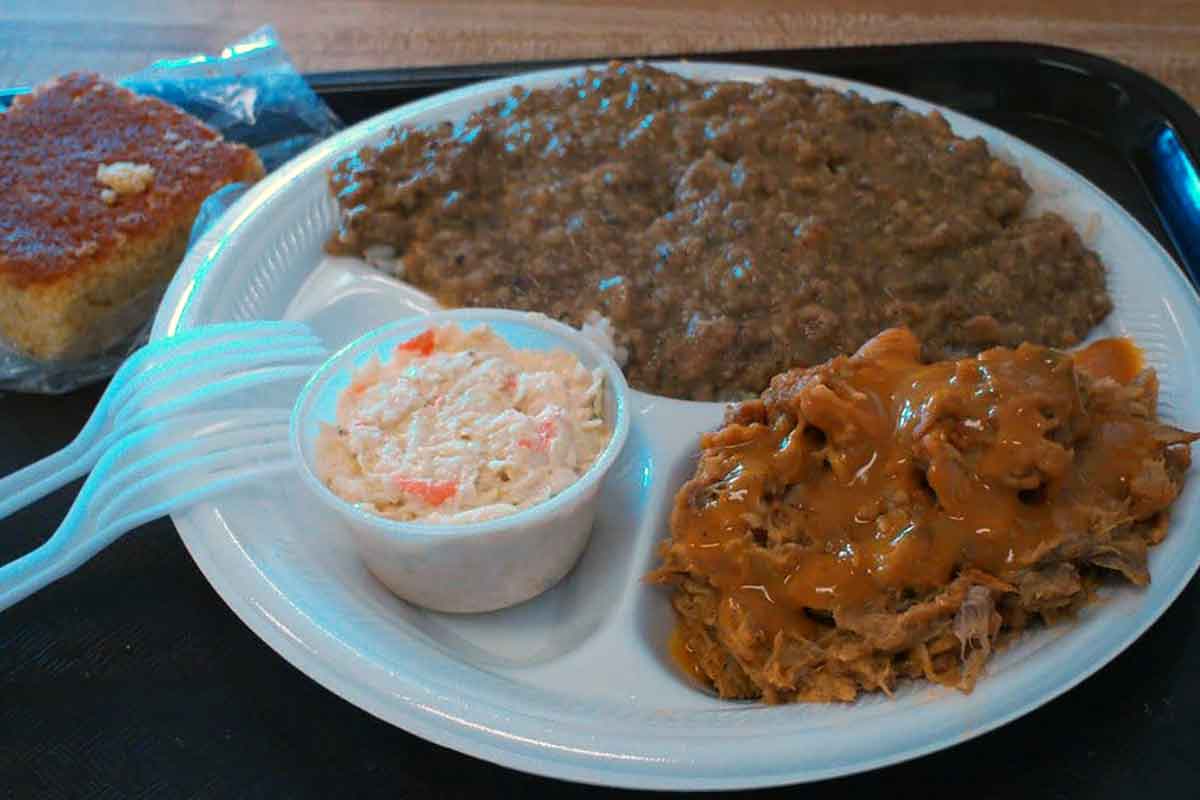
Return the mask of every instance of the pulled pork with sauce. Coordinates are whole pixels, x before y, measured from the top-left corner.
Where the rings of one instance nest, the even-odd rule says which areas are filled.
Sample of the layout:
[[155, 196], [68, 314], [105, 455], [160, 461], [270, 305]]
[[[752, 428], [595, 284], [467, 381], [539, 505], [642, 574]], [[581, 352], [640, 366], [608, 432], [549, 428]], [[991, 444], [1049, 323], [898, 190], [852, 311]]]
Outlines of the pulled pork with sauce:
[[1200, 437], [1156, 421], [1156, 373], [1140, 369], [1137, 351], [1127, 340], [1106, 340], [1074, 355], [1031, 344], [985, 351], [975, 358], [929, 364], [920, 362], [921, 343], [906, 329], [891, 329], [866, 343], [855, 355], [777, 375], [760, 398], [730, 406], [723, 429], [703, 435], [697, 473], [678, 493], [654, 582], [671, 586], [679, 623], [672, 646], [685, 667], [725, 698], [761, 698], [768, 702], [854, 700], [860, 692], [891, 692], [900, 678], [922, 678], [970, 692], [994, 648], [1037, 620], [1052, 623], [1087, 603], [1101, 574], [1116, 573], [1138, 586], [1150, 583], [1146, 550], [1166, 537], [1169, 507], [1178, 495], [1190, 462], [1190, 443]]

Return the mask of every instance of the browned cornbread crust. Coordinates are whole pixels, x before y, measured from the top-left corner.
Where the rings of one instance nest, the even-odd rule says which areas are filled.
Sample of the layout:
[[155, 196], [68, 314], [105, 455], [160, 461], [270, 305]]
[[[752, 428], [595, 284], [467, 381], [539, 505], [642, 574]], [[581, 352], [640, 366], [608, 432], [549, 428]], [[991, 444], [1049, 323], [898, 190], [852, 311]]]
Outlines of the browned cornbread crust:
[[[261, 162], [251, 149], [224, 141], [217, 132], [167, 102], [137, 95], [88, 73], [60, 77], [15, 100], [9, 112], [0, 115], [0, 336], [21, 351], [42, 360], [79, 358], [99, 350], [132, 331], [183, 256], [189, 231], [203, 200], [226, 183], [257, 180], [264, 174]], [[100, 171], [118, 164], [112, 176]]]

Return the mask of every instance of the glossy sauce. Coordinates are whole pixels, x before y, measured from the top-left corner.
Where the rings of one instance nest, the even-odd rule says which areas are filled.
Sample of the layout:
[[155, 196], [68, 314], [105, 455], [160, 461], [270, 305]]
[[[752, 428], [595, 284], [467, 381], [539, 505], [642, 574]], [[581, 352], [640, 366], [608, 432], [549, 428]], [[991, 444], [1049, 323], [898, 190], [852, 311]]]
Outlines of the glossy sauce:
[[1095, 378], [1111, 377], [1120, 383], [1128, 383], [1134, 379], [1144, 366], [1141, 352], [1130, 339], [1120, 337], [1100, 340], [1072, 354], [1076, 367]]
[[691, 649], [681, 628], [677, 626], [671, 633], [668, 643], [669, 654], [674, 662], [699, 686], [708, 686], [708, 680], [705, 674], [696, 661], [696, 654]]
[[[868, 345], [860, 354], [775, 380], [762, 408], [747, 404], [723, 430], [704, 436], [701, 471], [707, 478], [681, 490], [672, 519], [673, 541], [682, 545], [692, 572], [702, 574], [722, 592], [721, 623], [747, 618], [768, 637], [782, 628], [812, 638], [838, 611], [884, 609], [944, 587], [962, 570], [972, 566], [1004, 579], [1039, 559], [1048, 543], [1071, 531], [1086, 530], [1097, 508], [1119, 503], [1131, 474], [1155, 446], [1145, 420], [1087, 415], [1071, 355], [1036, 346], [987, 351], [975, 359], [926, 365], [918, 362], [916, 341], [905, 331], [889, 331]], [[1140, 367], [1140, 354], [1128, 340], [1105, 340], [1080, 352], [1078, 365], [1092, 375], [1130, 381]], [[697, 666], [680, 661], [693, 674]]]

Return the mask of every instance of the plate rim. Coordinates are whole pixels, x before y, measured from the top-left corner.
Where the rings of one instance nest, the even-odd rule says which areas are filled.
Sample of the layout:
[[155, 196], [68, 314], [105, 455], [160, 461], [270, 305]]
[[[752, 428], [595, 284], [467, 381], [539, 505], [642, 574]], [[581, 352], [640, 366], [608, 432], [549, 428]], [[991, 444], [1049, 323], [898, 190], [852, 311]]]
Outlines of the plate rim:
[[[662, 789], [716, 789], [755, 788], [813, 781], [865, 771], [915, 758], [968, 740], [1017, 719], [1078, 685], [1130, 647], [1174, 602], [1200, 566], [1197, 558], [1147, 619], [1134, 627], [1112, 652], [1018, 706], [960, 733], [870, 759], [823, 769], [795, 769], [783, 764], [774, 769], [716, 777], [616, 769], [610, 754], [594, 753], [596, 760], [580, 764], [552, 758], [553, 742], [526, 739], [402, 698], [403, 702], [379, 702], [379, 689], [359, 676], [350, 676], [319, 657], [264, 605], [224, 586], [218, 565], [204, 536], [193, 530], [197, 509], [172, 517], [189, 553], [218, 595], [256, 635], [295, 667], [330, 691], [380, 719], [435, 743], [509, 767], [544, 776], [615, 787]], [[534, 72], [473, 84], [390, 109], [342, 131], [301, 154], [251, 189], [191, 250], [168, 289], [154, 323], [152, 340], [177, 331], [188, 304], [201, 283], [197, 275], [219, 261], [225, 238], [275, 198], [286, 193], [286, 186], [336, 153], [345, 152], [369, 132], [398, 123], [402, 117], [418, 114], [504, 86], [559, 79], [605, 63], [601, 61]], [[729, 81], [773, 75], [802, 79], [843, 91], [865, 88], [920, 110], [936, 109], [952, 121], [962, 119], [1027, 147], [1094, 192], [1118, 216], [1126, 219], [1144, 242], [1172, 267], [1172, 279], [1183, 286], [1194, 310], [1200, 306], [1200, 298], [1165, 248], [1115, 200], [1089, 180], [1054, 157], [1014, 135], [942, 105], [858, 81], [806, 71], [695, 59], [646, 62], [667, 69], [705, 68], [727, 72]], [[275, 591], [277, 587], [246, 557], [242, 567], [256, 571], [258, 580]], [[511, 744], [501, 748], [491, 737]], [[318, 635], [333, 637], [316, 626]]]

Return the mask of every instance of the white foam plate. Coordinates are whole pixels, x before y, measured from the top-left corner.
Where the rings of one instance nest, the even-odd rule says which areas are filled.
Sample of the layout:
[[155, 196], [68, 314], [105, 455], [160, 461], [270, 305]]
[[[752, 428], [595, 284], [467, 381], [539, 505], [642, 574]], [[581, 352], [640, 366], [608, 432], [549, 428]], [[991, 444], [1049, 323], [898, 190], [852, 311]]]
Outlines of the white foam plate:
[[[721, 701], [687, 684], [670, 662], [665, 645], [672, 622], [667, 592], [640, 582], [653, 563], [672, 495], [690, 471], [698, 433], [719, 423], [721, 406], [635, 395], [633, 426], [627, 447], [608, 480], [594, 538], [576, 570], [554, 590], [520, 607], [485, 615], [456, 617], [421, 611], [393, 597], [362, 568], [346, 536], [298, 484], [282, 481], [195, 507], [173, 519], [189, 551], [216, 591], [251, 629], [286, 659], [333, 692], [385, 720], [439, 744], [510, 767], [570, 780], [639, 788], [706, 789], [765, 786], [814, 780], [874, 768], [952, 745], [1008, 722], [1069, 689], [1122, 651], [1162, 613], [1190, 579], [1200, 559], [1197, 482], [1194, 475], [1177, 505], [1168, 539], [1150, 556], [1154, 583], [1148, 589], [1114, 588], [1074, 624], [1032, 632], [996, 656], [972, 695], [916, 683], [903, 686], [895, 698], [869, 697], [851, 705], [795, 705], [779, 707]], [[284, 317], [310, 320], [336, 346], [379, 324], [432, 307], [424, 296], [352, 260], [323, 258], [322, 246], [335, 226], [336, 208], [325, 187], [326, 170], [341, 156], [384, 135], [389, 126], [457, 119], [506, 93], [517, 80], [499, 80], [436, 96], [358, 124], [295, 159], [255, 187], [192, 249], [163, 302], [152, 333], [156, 339], [205, 322]], [[1200, 428], [1200, 303], [1176, 266], [1150, 235], [1097, 188], [1049, 156], [991, 127], [942, 109], [958, 135], [983, 136], [998, 153], [1019, 165], [1036, 191], [1036, 209], [1054, 208], [1073, 221], [1107, 264], [1115, 311], [1094, 334], [1133, 336], [1161, 377], [1163, 418], [1193, 430]], [[767, 76], [794, 77], [927, 111], [931, 104], [876, 88], [817, 75], [745, 66], [680, 62], [662, 66], [695, 78], [758, 81]], [[518, 83], [532, 87], [554, 84], [576, 71], [569, 68], [522, 76]]]

